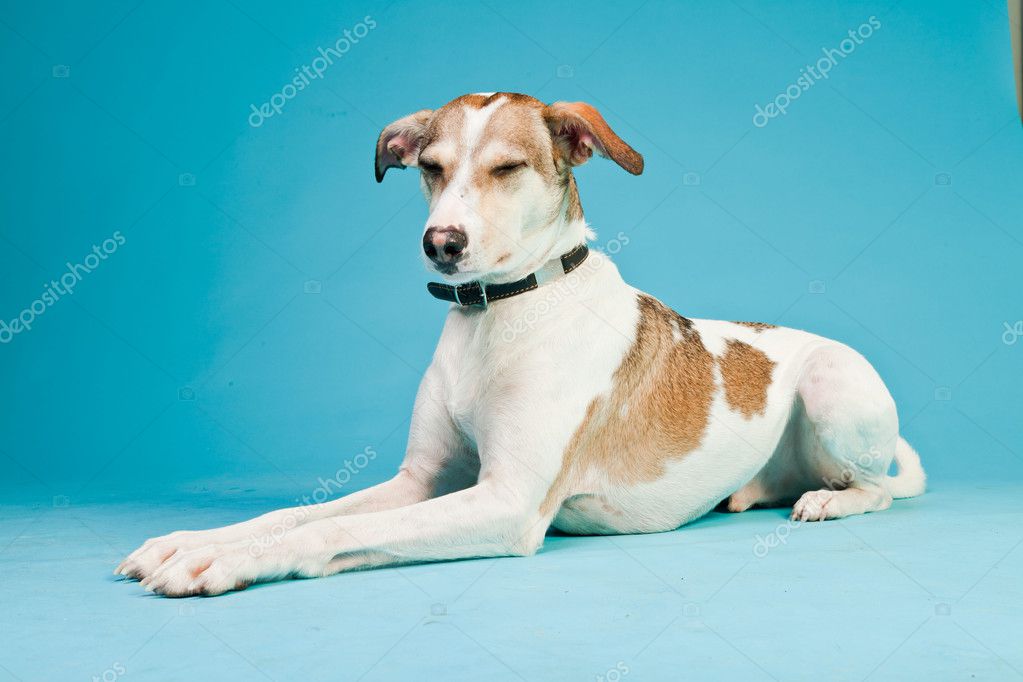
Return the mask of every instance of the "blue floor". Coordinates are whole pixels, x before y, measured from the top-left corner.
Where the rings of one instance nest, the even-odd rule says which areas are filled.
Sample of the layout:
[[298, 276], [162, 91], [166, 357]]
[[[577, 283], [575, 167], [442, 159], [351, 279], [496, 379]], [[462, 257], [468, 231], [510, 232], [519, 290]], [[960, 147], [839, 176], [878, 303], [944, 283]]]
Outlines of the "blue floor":
[[120, 557], [151, 534], [238, 521], [284, 501], [242, 492], [231, 495], [200, 494], [132, 503], [77, 503], [3, 508], [0, 541], [2, 672], [14, 680], [109, 679], [121, 670], [125, 680], [239, 679], [306, 680], [800, 680], [1005, 680], [1019, 678], [1023, 665], [1018, 626], [1023, 605], [1023, 486], [941, 484], [921, 498], [897, 502], [890, 511], [819, 524], [790, 525], [783, 510], [758, 510], [737, 515], [716, 513], [671, 534], [607, 538], [550, 536], [536, 557], [421, 565], [258, 586], [220, 598], [162, 599], [109, 574]]

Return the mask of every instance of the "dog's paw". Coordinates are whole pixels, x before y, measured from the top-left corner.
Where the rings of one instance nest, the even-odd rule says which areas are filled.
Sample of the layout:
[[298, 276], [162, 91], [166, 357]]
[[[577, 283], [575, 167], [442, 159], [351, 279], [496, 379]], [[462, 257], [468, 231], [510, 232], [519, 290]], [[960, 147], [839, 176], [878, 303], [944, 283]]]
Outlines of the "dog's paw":
[[140, 582], [147, 590], [167, 597], [214, 596], [230, 591], [244, 589], [253, 583], [292, 577], [319, 577], [326, 573], [326, 561], [319, 561], [304, 557], [284, 545], [269, 551], [254, 551], [251, 542], [236, 542], [231, 544], [213, 545], [175, 553]]
[[166, 535], [149, 539], [141, 546], [125, 558], [114, 570], [114, 574], [140, 580], [150, 575], [160, 566], [176, 554], [183, 551], [188, 551], [209, 544], [215, 540], [212, 536], [213, 531], [177, 531]]
[[834, 491], [823, 489], [804, 493], [794, 505], [790, 518], [795, 521], [803, 522], [808, 521], [823, 521], [836, 515], [829, 513], [828, 505], [834, 500]]
[[729, 512], [736, 513], [740, 513], [749, 509], [757, 500], [753, 497], [743, 492], [745, 491], [738, 491], [730, 496], [725, 502], [724, 508]]
[[148, 591], [171, 597], [181, 597], [197, 595], [218, 595], [228, 591], [244, 589], [259, 576], [255, 557], [242, 545], [208, 545], [203, 547], [175, 552], [142, 578], [141, 583]]

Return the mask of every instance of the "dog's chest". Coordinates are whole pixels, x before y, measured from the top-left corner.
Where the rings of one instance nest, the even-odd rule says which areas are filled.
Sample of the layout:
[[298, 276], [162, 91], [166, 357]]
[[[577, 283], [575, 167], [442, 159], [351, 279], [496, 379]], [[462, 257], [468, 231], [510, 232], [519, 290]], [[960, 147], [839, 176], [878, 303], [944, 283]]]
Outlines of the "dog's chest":
[[[489, 428], [517, 430], [527, 425], [560, 441], [559, 433], [566, 441], [583, 418], [588, 404], [598, 395], [608, 389], [611, 377], [630, 341], [624, 334], [607, 334], [608, 319], [626, 330], [635, 325], [634, 304], [621, 306], [621, 310], [608, 306], [597, 315], [584, 308], [562, 300], [555, 314], [538, 315], [534, 310], [540, 300], [524, 298], [520, 301], [508, 301], [484, 319], [475, 311], [453, 313], [449, 318], [442, 341], [444, 370], [445, 404], [453, 422], [468, 440], [476, 444]], [[519, 320], [533, 320], [529, 328], [520, 332], [515, 325]]]
[[486, 411], [487, 394], [497, 379], [497, 369], [494, 365], [486, 335], [480, 327], [479, 313], [474, 310], [465, 311], [457, 310], [449, 316], [442, 340], [443, 353], [442, 364], [444, 380], [444, 399], [447, 410], [453, 422], [461, 433], [471, 442], [477, 443], [481, 425], [480, 420]]
[[479, 437], [478, 417], [481, 408], [482, 392], [478, 383], [463, 375], [460, 380], [452, 384], [447, 396], [447, 408], [453, 422], [459, 431], [464, 437], [475, 445]]
[[521, 384], [521, 378], [529, 373], [528, 368], [523, 367], [521, 358], [495, 354], [495, 350], [470, 338], [466, 342], [456, 362], [449, 368], [446, 397], [447, 408], [452, 420], [460, 432], [475, 445], [488, 424], [500, 419], [503, 400], [515, 393], [515, 386]]
[[[518, 300], [503, 302], [502, 310], [490, 310], [486, 318], [477, 310], [455, 311], [449, 316], [441, 342], [443, 350], [444, 401], [452, 421], [467, 439], [476, 444], [487, 428], [497, 428], [530, 411], [530, 406], [549, 402], [552, 391], [567, 383], [561, 375], [571, 370], [572, 343], [564, 344], [564, 334], [556, 333], [539, 324], [528, 332], [511, 336], [509, 323], [525, 314]], [[553, 315], [547, 324], [559, 327], [566, 323]]]

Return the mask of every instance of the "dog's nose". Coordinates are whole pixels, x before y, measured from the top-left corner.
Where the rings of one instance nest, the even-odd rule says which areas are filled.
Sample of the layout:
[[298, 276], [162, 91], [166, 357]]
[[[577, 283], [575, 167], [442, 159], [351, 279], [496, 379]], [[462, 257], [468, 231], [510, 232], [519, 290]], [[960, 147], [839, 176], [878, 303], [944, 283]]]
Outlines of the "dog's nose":
[[466, 233], [461, 229], [452, 225], [444, 227], [428, 227], [423, 239], [423, 246], [425, 254], [434, 262], [440, 265], [448, 265], [452, 264], [461, 258], [466, 247], [468, 239]]

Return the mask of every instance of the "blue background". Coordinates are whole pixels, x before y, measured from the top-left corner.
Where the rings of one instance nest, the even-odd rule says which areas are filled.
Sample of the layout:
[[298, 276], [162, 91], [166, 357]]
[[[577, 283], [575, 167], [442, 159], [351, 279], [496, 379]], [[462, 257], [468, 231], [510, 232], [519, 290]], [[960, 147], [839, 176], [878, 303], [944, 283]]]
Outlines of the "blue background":
[[[1002, 334], [1023, 318], [1023, 136], [1015, 106], [1005, 3], [996, 1], [544, 3], [148, 2], [4, 4], [0, 12], [0, 150], [0, 319], [13, 319], [65, 271], [118, 229], [127, 242], [0, 350], [4, 390], [0, 415], [0, 549], [6, 642], [0, 645], [0, 678], [51, 679], [100, 675], [118, 660], [138, 680], [234, 673], [278, 678], [409, 679], [418, 674], [522, 679], [590, 679], [624, 662], [636, 679], [661, 679], [684, 666], [699, 675], [809, 679], [819, 664], [854, 679], [959, 670], [998, 680], [1020, 672], [1019, 587], [1007, 577], [1019, 568], [1023, 345]], [[622, 231], [630, 242], [615, 258], [625, 278], [689, 316], [776, 322], [840, 339], [866, 354], [887, 381], [900, 407], [904, 434], [921, 452], [933, 492], [883, 514], [798, 530], [799, 540], [750, 565], [750, 544], [784, 521], [784, 509], [711, 517], [675, 534], [619, 539], [552, 538], [534, 559], [416, 567], [255, 589], [218, 600], [159, 601], [104, 576], [122, 556], [152, 534], [232, 522], [306, 495], [368, 445], [380, 455], [347, 486], [350, 491], [389, 478], [403, 453], [413, 396], [441, 328], [445, 307], [426, 295], [418, 245], [425, 212], [415, 171], [393, 172], [378, 186], [371, 167], [372, 147], [384, 124], [469, 91], [523, 91], [545, 100], [588, 100], [647, 161], [640, 178], [600, 160], [578, 170], [583, 206], [602, 243]], [[767, 126], [754, 127], [752, 115], [873, 14], [882, 26]], [[261, 127], [250, 127], [248, 115], [368, 14], [377, 26]], [[39, 641], [59, 642], [65, 656], [36, 660]], [[752, 603], [794, 592], [761, 614]]]

